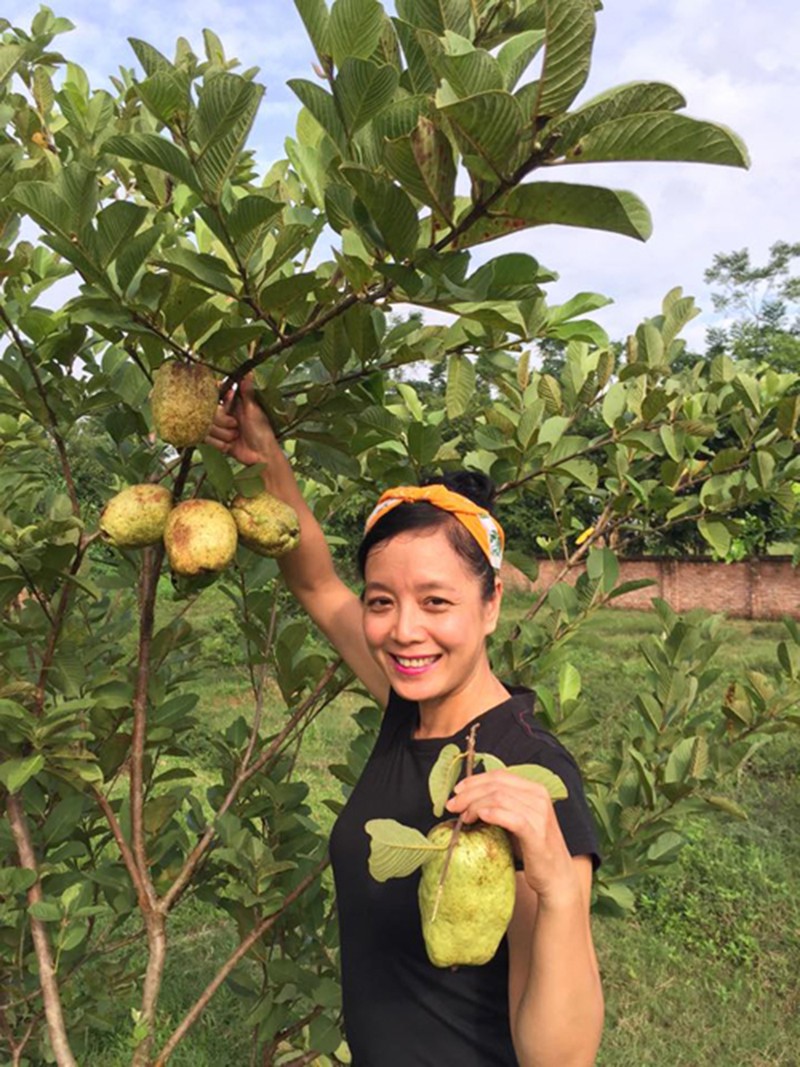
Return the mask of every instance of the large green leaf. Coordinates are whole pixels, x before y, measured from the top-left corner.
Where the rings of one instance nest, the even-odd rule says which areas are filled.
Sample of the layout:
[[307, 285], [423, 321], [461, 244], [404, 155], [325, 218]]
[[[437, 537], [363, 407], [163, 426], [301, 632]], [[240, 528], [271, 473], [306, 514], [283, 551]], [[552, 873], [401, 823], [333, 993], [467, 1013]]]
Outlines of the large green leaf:
[[197, 177], [186, 154], [171, 142], [156, 134], [145, 133], [114, 135], [105, 141], [103, 147], [104, 151], [128, 159], [157, 168], [168, 173], [178, 180], [196, 191], [201, 192]]
[[335, 0], [331, 10], [328, 28], [330, 50], [335, 64], [339, 69], [348, 57], [368, 59], [377, 49], [384, 26], [384, 12], [378, 0]]
[[[437, 68], [440, 75], [447, 80], [451, 88], [459, 98], [471, 97], [484, 92], [501, 91], [505, 89], [505, 78], [497, 60], [485, 50], [469, 46], [469, 50], [456, 54], [442, 54], [437, 63]], [[464, 45], [470, 45], [465, 40]]]
[[0, 84], [8, 79], [14, 71], [18, 62], [24, 53], [24, 49], [20, 45], [10, 44], [4, 44], [0, 46]]
[[205, 189], [217, 199], [223, 186], [236, 164], [255, 118], [264, 91], [263, 87], [239, 76], [227, 73], [219, 73], [210, 78], [200, 90], [198, 105], [191, 128], [191, 133], [196, 142], [196, 168]]
[[546, 41], [542, 76], [538, 87], [536, 117], [555, 115], [566, 111], [585, 83], [589, 73], [595, 29], [594, 0], [544, 0], [546, 11]]
[[525, 764], [521, 765], [508, 765], [507, 770], [529, 781], [544, 785], [553, 801], [564, 799], [568, 798], [568, 790], [562, 779], [556, 774], [543, 766], [535, 764]]
[[444, 813], [446, 803], [461, 772], [466, 753], [462, 753], [457, 744], [448, 744], [443, 747], [429, 775], [428, 782], [428, 787], [432, 805], [433, 814], [437, 817], [441, 817]]
[[560, 156], [570, 148], [588, 131], [618, 118], [661, 111], [674, 111], [683, 108], [686, 102], [683, 96], [674, 88], [666, 84], [655, 82], [635, 82], [616, 87], [595, 97], [570, 114], [553, 120], [543, 131], [542, 135], [545, 139], [551, 132], [558, 136], [556, 151]]
[[538, 282], [540, 271], [538, 262], [527, 253], [506, 253], [484, 264], [464, 283], [464, 287], [469, 289], [474, 300], [493, 300], [502, 301], [531, 299], [539, 295], [541, 291]]
[[253, 194], [243, 197], [237, 200], [229, 215], [228, 222], [229, 234], [245, 261], [262, 241], [265, 234], [282, 209], [283, 205], [266, 197]]
[[127, 243], [118, 254], [115, 265], [118, 287], [125, 296], [132, 283], [139, 273], [143, 269], [148, 257], [163, 233], [162, 227], [152, 227], [139, 234]]
[[330, 15], [325, 0], [294, 0], [295, 6], [302, 20], [311, 41], [318, 56], [321, 57], [330, 55], [329, 24]]
[[476, 378], [476, 373], [474, 365], [468, 357], [460, 354], [453, 354], [448, 361], [448, 365], [445, 401], [448, 418], [454, 419], [464, 414], [468, 409], [474, 397]]
[[[493, 207], [487, 217], [480, 219], [456, 240], [454, 247], [465, 248], [529, 227], [552, 224], [575, 226], [613, 232], [643, 240], [649, 238], [652, 228], [649, 212], [641, 200], [632, 193], [599, 187], [547, 182], [536, 182], [517, 187]], [[471, 206], [467, 201], [464, 206], [463, 217], [469, 213]]]
[[541, 49], [546, 39], [546, 32], [542, 29], [537, 29], [518, 34], [505, 43], [497, 55], [497, 61], [504, 78], [503, 88], [511, 92], [532, 60]]
[[389, 819], [371, 819], [365, 825], [365, 829], [371, 840], [369, 860], [369, 870], [372, 877], [381, 882], [397, 877], [404, 877], [414, 872], [429, 858], [437, 852], [443, 851], [447, 846], [435, 846], [419, 831]]
[[391, 101], [399, 81], [399, 73], [389, 64], [379, 66], [367, 60], [349, 57], [342, 63], [334, 84], [334, 92], [343, 112], [347, 131], [351, 135], [367, 123]]
[[159, 70], [136, 86], [142, 100], [148, 109], [162, 122], [169, 124], [175, 117], [188, 115], [190, 107], [190, 81], [186, 72], [174, 70]]
[[157, 263], [174, 272], [196, 281], [207, 288], [229, 295], [236, 295], [236, 289], [224, 262], [216, 257], [181, 247], [173, 247], [163, 252]]
[[416, 209], [406, 193], [391, 182], [361, 167], [349, 164], [341, 166], [341, 173], [354, 189], [380, 232], [386, 247], [397, 260], [406, 259], [415, 251], [419, 234], [419, 223]]
[[102, 210], [97, 217], [98, 245], [101, 266], [107, 267], [132, 240], [147, 214], [147, 208], [123, 200], [111, 204]]
[[439, 107], [454, 130], [460, 146], [465, 154], [478, 156], [486, 162], [495, 174], [502, 178], [507, 173], [523, 134], [525, 124], [521, 109], [514, 97], [505, 92], [487, 92]]
[[407, 67], [403, 77], [405, 88], [414, 93], [434, 94], [438, 81], [437, 75], [428, 63], [426, 55], [417, 37], [415, 27], [407, 22], [396, 18], [392, 21], [401, 44]]
[[31, 182], [19, 184], [10, 197], [11, 202], [41, 225], [46, 231], [58, 234], [68, 240], [74, 235], [73, 227], [74, 221], [70, 207], [49, 182]]
[[397, 0], [396, 6], [399, 17], [416, 28], [427, 30], [441, 37], [448, 29], [464, 37], [470, 36], [471, 30], [470, 19], [471, 5], [463, 0]]
[[416, 127], [408, 136], [385, 142], [384, 159], [389, 170], [412, 195], [435, 210], [444, 221], [452, 226], [455, 188], [457, 173], [450, 140], [428, 119], [421, 115]]
[[749, 157], [746, 147], [738, 136], [726, 127], [667, 111], [624, 117], [610, 121], [587, 132], [567, 155], [567, 161], [574, 162], [616, 161], [662, 161], [695, 162], [742, 167], [749, 167]]
[[151, 45], [140, 39], [129, 37], [128, 41], [147, 75], [151, 76], [159, 72], [167, 72], [176, 70], [175, 66], [170, 62], [168, 58]]
[[340, 148], [344, 148], [346, 141], [345, 130], [334, 97], [319, 85], [303, 79], [291, 79], [286, 83], [298, 97], [319, 124]]

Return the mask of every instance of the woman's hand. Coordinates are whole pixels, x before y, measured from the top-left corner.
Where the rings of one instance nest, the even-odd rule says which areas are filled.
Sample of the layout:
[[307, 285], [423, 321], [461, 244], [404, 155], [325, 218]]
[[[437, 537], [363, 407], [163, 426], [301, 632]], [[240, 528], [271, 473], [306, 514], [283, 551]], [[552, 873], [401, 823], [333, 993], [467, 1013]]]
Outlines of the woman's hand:
[[466, 824], [479, 820], [502, 827], [513, 835], [517, 853], [523, 861], [525, 879], [538, 896], [541, 904], [572, 899], [580, 890], [573, 860], [568, 850], [555, 814], [553, 803], [545, 787], [505, 770], [494, 770], [464, 778], [456, 785], [453, 796], [447, 803], [447, 809], [454, 814], [463, 814]]
[[265, 413], [254, 397], [252, 376], [248, 375], [244, 378], [235, 394], [229, 392], [218, 408], [211, 428], [205, 441], [215, 446], [222, 452], [245, 465], [251, 465], [268, 461], [270, 450], [278, 446], [273, 430]]

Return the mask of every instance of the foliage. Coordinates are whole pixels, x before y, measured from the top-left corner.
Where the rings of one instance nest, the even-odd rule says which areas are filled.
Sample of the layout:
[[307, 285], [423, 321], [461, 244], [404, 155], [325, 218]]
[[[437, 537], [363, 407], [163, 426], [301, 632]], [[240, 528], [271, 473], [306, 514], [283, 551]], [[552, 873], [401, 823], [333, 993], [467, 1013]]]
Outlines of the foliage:
[[[146, 480], [225, 501], [255, 480], [208, 447], [176, 454], [154, 438], [149, 400], [152, 376], [167, 356], [208, 364], [229, 387], [251, 370], [320, 519], [349, 507], [366, 491], [460, 463], [490, 472], [509, 501], [531, 492], [549, 502], [553, 551], [588, 568], [576, 587], [555, 583], [496, 654], [505, 676], [536, 684], [558, 665], [558, 695], [539, 685], [544, 715], [565, 735], [589, 722], [565, 650], [582, 621], [621, 592], [611, 540], [691, 520], [722, 557], [729, 551], [737, 505], [766, 500], [794, 510], [798, 403], [793, 374], [739, 369], [725, 356], [678, 373], [679, 332], [696, 310], [678, 289], [630, 339], [621, 362], [589, 316], [606, 298], [587, 293], [550, 308], [542, 291], [551, 276], [529, 253], [510, 252], [473, 266], [470, 248], [544, 224], [594, 227], [642, 239], [650, 233], [648, 210], [631, 192], [528, 178], [539, 170], [610, 160], [686, 160], [743, 167], [747, 153], [733, 132], [684, 115], [681, 94], [656, 82], [621, 86], [572, 108], [588, 76], [596, 20], [592, 0], [398, 2], [394, 19], [374, 0], [296, 0], [319, 60], [320, 80], [291, 83], [303, 106], [284, 158], [260, 176], [245, 145], [264, 92], [253, 69], [240, 74], [208, 30], [202, 59], [180, 38], [173, 61], [144, 41], [130, 41], [143, 73], [123, 72], [100, 90], [52, 44], [71, 25], [42, 7], [28, 32], [3, 24], [0, 51], [0, 319], [6, 343], [0, 381], [0, 610], [3, 923], [0, 944], [4, 1004], [0, 1036], [14, 1062], [75, 1064], [110, 999], [137, 993], [129, 1037], [132, 1065], [164, 1064], [224, 981], [249, 1002], [254, 1049], [262, 1062], [306, 1062], [311, 1054], [335, 1059], [340, 1043], [336, 956], [323, 841], [293, 766], [307, 726], [351, 681], [286, 607], [273, 563], [240, 550], [235, 567], [216, 582], [234, 606], [235, 636], [245, 649], [251, 700], [247, 714], [204, 739], [217, 775], [211, 785], [196, 776], [197, 637], [189, 614], [212, 580], [172, 577], [177, 611], [163, 619], [162, 547], [114, 554], [96, 544], [98, 492]], [[677, 806], [709, 805], [716, 778], [743, 758], [743, 743], [796, 721], [797, 633], [781, 647], [777, 679], [753, 677], [726, 701], [727, 731], [694, 713], [712, 634], [693, 631], [664, 610], [665, 639], [646, 649], [653, 675], [640, 726], [611, 766], [592, 769], [592, 799], [610, 849], [599, 900], [625, 907], [630, 879], [673, 858]], [[158, 1006], [173, 916], [190, 896], [215, 905], [237, 944], [183, 1019], [165, 1036]], [[443, 403], [426, 401], [394, 371], [418, 363], [447, 367]], [[366, 704], [358, 714], [363, 730], [334, 772], [350, 785], [365, 757], [377, 711]], [[529, 345], [546, 337], [569, 343], [563, 375], [532, 372]], [[449, 313], [446, 327], [388, 318], [394, 302]], [[449, 427], [465, 415], [475, 426], [469, 449]], [[49, 308], [46, 292], [67, 278], [72, 296]], [[264, 729], [267, 700], [286, 725]], [[128, 964], [133, 945], [148, 947], [144, 966]], [[475, 390], [477, 359], [486, 370], [487, 388]], [[339, 237], [331, 258], [322, 258], [332, 230]], [[534, 59], [538, 76], [519, 84]]]

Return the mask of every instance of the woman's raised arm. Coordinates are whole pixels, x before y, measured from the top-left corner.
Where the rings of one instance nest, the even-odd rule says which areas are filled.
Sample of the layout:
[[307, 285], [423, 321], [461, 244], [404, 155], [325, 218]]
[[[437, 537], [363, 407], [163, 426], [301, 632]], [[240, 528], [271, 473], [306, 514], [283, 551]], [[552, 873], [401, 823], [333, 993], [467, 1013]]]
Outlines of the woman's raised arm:
[[245, 465], [264, 464], [262, 476], [266, 490], [293, 508], [297, 514], [300, 527], [300, 539], [298, 547], [277, 560], [287, 586], [332, 645], [376, 699], [385, 704], [389, 690], [388, 681], [368, 650], [363, 633], [361, 601], [337, 575], [323, 531], [301, 493], [288, 459], [281, 449], [267, 416], [253, 395], [252, 380], [248, 377], [242, 383], [236, 395], [220, 405], [206, 441]]

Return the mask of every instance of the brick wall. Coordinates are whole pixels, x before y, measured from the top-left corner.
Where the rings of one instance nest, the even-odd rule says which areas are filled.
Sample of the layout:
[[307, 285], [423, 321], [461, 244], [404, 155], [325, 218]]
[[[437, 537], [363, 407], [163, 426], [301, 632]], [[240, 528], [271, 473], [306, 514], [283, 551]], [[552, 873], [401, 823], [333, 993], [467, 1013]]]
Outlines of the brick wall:
[[[643, 578], [653, 579], [654, 585], [627, 594], [612, 601], [612, 606], [632, 610], [650, 610], [652, 597], [657, 596], [668, 602], [676, 611], [683, 612], [698, 608], [750, 619], [778, 619], [784, 616], [800, 618], [800, 568], [793, 569], [790, 558], [767, 558], [727, 564], [706, 560], [686, 559], [650, 558], [620, 560], [620, 583]], [[555, 582], [562, 566], [558, 561], [540, 560], [539, 579], [534, 588], [541, 589]], [[528, 580], [510, 567], [503, 577], [510, 586], [530, 587]], [[573, 584], [582, 568], [573, 568], [566, 580]]]

